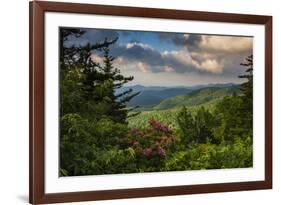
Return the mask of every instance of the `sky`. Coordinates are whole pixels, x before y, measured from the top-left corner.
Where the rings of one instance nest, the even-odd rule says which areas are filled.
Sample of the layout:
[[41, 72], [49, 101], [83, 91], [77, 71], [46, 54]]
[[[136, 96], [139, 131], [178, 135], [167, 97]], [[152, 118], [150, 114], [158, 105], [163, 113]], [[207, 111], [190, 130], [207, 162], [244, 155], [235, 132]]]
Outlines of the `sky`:
[[[172, 33], [144, 31], [128, 31], [104, 29], [96, 29], [84, 29], [85, 33], [80, 37], [70, 36], [65, 43], [67, 46], [74, 45], [84, 45], [87, 43], [95, 43], [104, 42], [105, 39], [112, 40], [118, 37], [117, 42], [110, 46], [110, 54], [115, 57], [114, 66], [119, 69], [124, 76], [134, 76], [134, 80], [126, 85], [160, 86], [189, 86], [213, 83], [240, 83], [244, 81], [237, 77], [245, 72], [245, 67], [239, 65], [245, 58], [253, 53], [253, 37], [239, 36], [228, 36], [201, 34], [183, 33]], [[94, 50], [91, 57], [94, 61], [102, 63], [102, 52]]]

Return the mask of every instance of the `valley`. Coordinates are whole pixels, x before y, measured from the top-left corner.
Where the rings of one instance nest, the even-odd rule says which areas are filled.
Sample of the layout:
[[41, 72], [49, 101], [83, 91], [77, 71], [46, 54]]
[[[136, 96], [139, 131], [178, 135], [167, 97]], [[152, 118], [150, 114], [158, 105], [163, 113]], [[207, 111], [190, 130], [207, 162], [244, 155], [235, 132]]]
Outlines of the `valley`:
[[[188, 111], [192, 113], [196, 112], [201, 106], [208, 110], [212, 111], [217, 103], [225, 97], [225, 96], [235, 94], [233, 93], [239, 94], [240, 92], [239, 85], [233, 84], [219, 84], [219, 86], [207, 87], [200, 86], [192, 88], [193, 87], [179, 88], [173, 88], [157, 87], [157, 89], [150, 88], [145, 86], [139, 95], [141, 98], [135, 97], [135, 99], [131, 106], [141, 106], [132, 112], [132, 114], [139, 112], [141, 113], [128, 119], [129, 127], [139, 127], [143, 128], [148, 126], [149, 119], [154, 119], [170, 125], [172, 127], [177, 128], [176, 118], [182, 107], [185, 106]], [[143, 104], [142, 97], [149, 98], [150, 94], [152, 96], [154, 104]], [[169, 96], [166, 98], [163, 96]]]

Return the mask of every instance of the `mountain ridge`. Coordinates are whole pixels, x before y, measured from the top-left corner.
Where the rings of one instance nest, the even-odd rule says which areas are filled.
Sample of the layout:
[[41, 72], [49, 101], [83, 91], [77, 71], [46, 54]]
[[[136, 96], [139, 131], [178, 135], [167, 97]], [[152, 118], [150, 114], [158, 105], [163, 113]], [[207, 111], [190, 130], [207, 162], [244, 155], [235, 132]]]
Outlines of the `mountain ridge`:
[[198, 105], [217, 99], [224, 97], [224, 96], [236, 93], [240, 93], [241, 92], [239, 88], [239, 86], [229, 86], [227, 87], [211, 87], [201, 88], [193, 91], [184, 95], [180, 95], [169, 98], [166, 99], [162, 101], [157, 105], [152, 108], [155, 110], [159, 110], [168, 109], [180, 106], [191, 106]]
[[185, 87], [187, 86], [174, 86], [170, 87], [160, 86], [147, 86], [139, 85], [129, 86], [125, 86], [121, 88], [116, 91], [116, 94], [123, 92], [129, 89], [132, 89], [134, 93], [135, 92], [140, 92], [140, 94], [131, 99], [131, 100], [127, 105], [128, 107], [132, 107], [139, 106], [138, 110], [149, 110], [156, 106], [164, 100], [181, 95], [187, 94], [189, 93], [200, 89], [212, 87], [217, 88], [230, 87], [234, 86], [238, 86], [238, 84], [230, 83], [225, 83], [223, 84], [218, 83], [214, 84], [208, 84]]

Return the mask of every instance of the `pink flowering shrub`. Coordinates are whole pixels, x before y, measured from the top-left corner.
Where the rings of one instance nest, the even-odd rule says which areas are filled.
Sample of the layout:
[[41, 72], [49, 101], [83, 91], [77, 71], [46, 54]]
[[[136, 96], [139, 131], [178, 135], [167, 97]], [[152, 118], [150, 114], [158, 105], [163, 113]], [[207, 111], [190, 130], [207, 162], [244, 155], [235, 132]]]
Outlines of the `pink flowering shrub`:
[[158, 121], [153, 119], [152, 118], [149, 122], [149, 127], [144, 129], [142, 129], [134, 128], [129, 131], [127, 138], [125, 141], [126, 144], [132, 147], [135, 151], [140, 157], [151, 158], [156, 158], [160, 159], [165, 157], [170, 146], [176, 139], [174, 135], [173, 131], [169, 126]]

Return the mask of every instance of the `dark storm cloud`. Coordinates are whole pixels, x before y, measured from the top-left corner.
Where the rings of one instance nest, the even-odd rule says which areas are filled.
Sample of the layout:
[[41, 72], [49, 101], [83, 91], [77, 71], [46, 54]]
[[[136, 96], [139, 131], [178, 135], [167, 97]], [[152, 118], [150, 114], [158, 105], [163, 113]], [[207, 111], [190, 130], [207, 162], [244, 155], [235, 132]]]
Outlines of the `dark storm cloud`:
[[188, 46], [189, 47], [192, 49], [196, 49], [199, 45], [202, 40], [202, 35], [198, 34], [192, 34], [174, 33], [159, 33], [158, 37], [159, 37], [160, 40], [169, 41], [173, 43], [177, 46], [184, 47]]
[[184, 62], [180, 61], [176, 56], [181, 54], [173, 53], [162, 53], [157, 50], [152, 48], [147, 45], [139, 43], [133, 42], [134, 43], [129, 43], [125, 45], [117, 46], [113, 47], [111, 51], [111, 54], [116, 57], [121, 57], [125, 59], [129, 62], [139, 62], [144, 63], [148, 66], [150, 67], [150, 71], [153, 72], [165, 72], [166, 67], [172, 67], [175, 72], [182, 73], [190, 71], [204, 72], [199, 70], [191, 63], [191, 61], [189, 65], [188, 62]]
[[131, 40], [130, 39], [129, 43], [141, 43], [141, 41], [135, 38]]
[[186, 45], [192, 48], [198, 48], [198, 46], [202, 40], [202, 35], [200, 35], [190, 34], [186, 41], [185, 40], [185, 45]]
[[112, 40], [119, 36], [117, 32], [113, 30], [97, 29], [81, 29], [85, 31], [85, 33], [81, 36], [78, 38], [77, 38], [73, 35], [68, 37], [67, 41], [65, 42], [66, 46], [77, 45], [75, 46], [84, 45], [88, 43], [89, 43], [93, 44], [103, 42], [106, 40], [104, 39], [111, 40]]
[[163, 64], [163, 60], [160, 52], [151, 48], [147, 46], [136, 42], [133, 42], [126, 45], [122, 45], [117, 47], [114, 47], [112, 50], [112, 55], [117, 57], [120, 56], [127, 59], [131, 61], [141, 61], [146, 63], [150, 65], [159, 65]]

